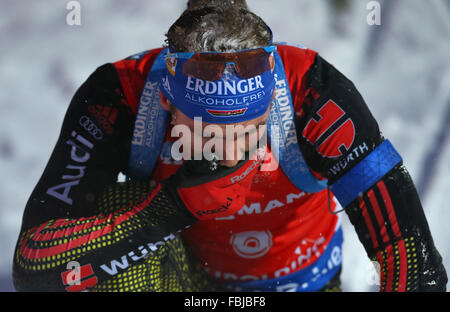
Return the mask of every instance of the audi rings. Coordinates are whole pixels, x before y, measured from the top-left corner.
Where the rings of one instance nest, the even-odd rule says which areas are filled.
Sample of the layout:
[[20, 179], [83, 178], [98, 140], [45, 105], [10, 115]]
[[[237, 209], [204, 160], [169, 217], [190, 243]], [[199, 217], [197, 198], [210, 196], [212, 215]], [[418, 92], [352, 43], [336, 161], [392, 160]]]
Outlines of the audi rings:
[[85, 115], [80, 118], [79, 123], [94, 139], [99, 140], [103, 139], [103, 134], [102, 130], [98, 128], [98, 126], [87, 116]]

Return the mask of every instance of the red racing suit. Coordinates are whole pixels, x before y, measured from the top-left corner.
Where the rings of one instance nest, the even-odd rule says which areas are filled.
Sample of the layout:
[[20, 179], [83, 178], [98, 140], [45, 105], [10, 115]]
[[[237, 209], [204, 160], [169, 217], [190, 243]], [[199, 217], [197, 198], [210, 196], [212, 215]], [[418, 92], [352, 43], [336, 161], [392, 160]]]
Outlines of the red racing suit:
[[[144, 255], [143, 242], [160, 242], [164, 238], [150, 231], [146, 222], [156, 210], [149, 203], [152, 192], [124, 207], [115, 207], [112, 198], [107, 211], [99, 211], [97, 199], [108, 186], [116, 185], [119, 172], [126, 174], [131, 142], [138, 105], [147, 75], [160, 49], [154, 49], [98, 68], [75, 94], [66, 115], [57, 144], [44, 172], [26, 206], [21, 230], [14, 257], [14, 282], [17, 290], [67, 290], [67, 284], [60, 278], [69, 261], [79, 261], [91, 277], [82, 289], [95, 287], [112, 279], [117, 272], [128, 272], [140, 264], [137, 249]], [[198, 222], [186, 229], [174, 218], [168, 226], [170, 234], [182, 230], [182, 237], [199, 263], [218, 281], [250, 281], [278, 278], [312, 266], [323, 253], [339, 226], [339, 217], [329, 212], [336, 209], [336, 198], [325, 190], [315, 194], [306, 193], [294, 186], [279, 167], [276, 171], [257, 172], [243, 208], [228, 216]], [[278, 51], [283, 61], [296, 115], [295, 119], [299, 146], [312, 172], [319, 178], [326, 178], [332, 184], [357, 164], [383, 141], [377, 123], [353, 83], [327, 62], [316, 51], [280, 44]], [[445, 290], [447, 278], [440, 256], [435, 247], [414, 185], [405, 167], [399, 164], [353, 202], [344, 207], [369, 257], [381, 264], [381, 291]], [[172, 174], [182, 165], [173, 160], [163, 149], [151, 179], [155, 185]], [[170, 126], [166, 131], [166, 142], [170, 142]]]

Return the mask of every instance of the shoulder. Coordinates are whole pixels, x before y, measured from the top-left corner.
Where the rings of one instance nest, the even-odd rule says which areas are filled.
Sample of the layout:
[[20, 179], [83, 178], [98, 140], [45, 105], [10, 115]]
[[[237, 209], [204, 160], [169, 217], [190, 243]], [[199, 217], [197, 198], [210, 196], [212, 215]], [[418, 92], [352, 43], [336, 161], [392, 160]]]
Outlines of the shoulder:
[[161, 48], [151, 49], [132, 55], [124, 59], [114, 62], [113, 64], [120, 80], [124, 93], [131, 108], [135, 114], [139, 102], [140, 96], [146, 80], [148, 72], [157, 56], [163, 49], [162, 46]]
[[307, 63], [313, 61], [318, 52], [314, 50], [308, 48], [301, 45], [295, 45], [283, 43], [277, 43], [277, 50], [284, 62], [288, 62], [289, 63], [293, 62], [294, 64], [303, 63]]
[[283, 62], [288, 80], [290, 76], [303, 76], [313, 64], [318, 53], [315, 51], [299, 45], [277, 44], [277, 50]]
[[115, 67], [119, 70], [126, 70], [131, 72], [135, 72], [136, 75], [146, 76], [147, 73], [156, 57], [164, 48], [162, 47], [148, 50], [134, 54], [123, 59], [117, 61], [113, 63]]
[[318, 55], [316, 51], [304, 47], [285, 44], [277, 44], [277, 50], [282, 60], [293, 102], [295, 109], [298, 112], [302, 110], [305, 95], [307, 90], [306, 83], [306, 77], [308, 72], [315, 62]]

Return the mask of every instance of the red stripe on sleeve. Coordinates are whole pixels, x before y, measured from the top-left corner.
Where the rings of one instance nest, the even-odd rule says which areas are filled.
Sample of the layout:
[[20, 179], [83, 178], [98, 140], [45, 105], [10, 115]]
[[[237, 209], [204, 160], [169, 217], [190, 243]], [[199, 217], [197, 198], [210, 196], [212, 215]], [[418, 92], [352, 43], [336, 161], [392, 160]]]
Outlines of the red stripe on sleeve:
[[[145, 208], [150, 203], [154, 196], [159, 192], [161, 185], [159, 185], [151, 194], [147, 199], [133, 209], [114, 219], [114, 223], [106, 226], [103, 228], [89, 233], [76, 239], [70, 240], [70, 237], [67, 237], [67, 242], [56, 246], [39, 249], [28, 248], [27, 243], [29, 239], [34, 239], [33, 235], [37, 232], [30, 231], [30, 235], [23, 240], [21, 244], [20, 249], [22, 256], [29, 259], [39, 259], [49, 257], [66, 252], [67, 251], [73, 249], [89, 242], [97, 238], [110, 233], [120, 224], [124, 222]], [[62, 230], [69, 235], [73, 235], [73, 230], [70, 231]], [[42, 225], [38, 229], [43, 230]], [[102, 223], [106, 218], [102, 218]], [[98, 222], [94, 222], [94, 224], [98, 224]], [[46, 236], [49, 234], [42, 234]]]
[[362, 212], [362, 214], [366, 222], [366, 224], [370, 234], [374, 250], [375, 248], [376, 250], [379, 246], [378, 242], [376, 238], [376, 234], [374, 228], [367, 210], [367, 208], [362, 197], [359, 197], [359, 206]]
[[373, 209], [375, 215], [377, 219], [378, 224], [380, 228], [380, 233], [382, 237], [382, 239], [384, 243], [388, 243], [389, 242], [389, 238], [385, 224], [385, 221], [382, 215], [377, 199], [376, 199], [374, 191], [372, 189], [367, 192], [367, 194]]
[[403, 292], [406, 290], [407, 272], [407, 266], [406, 249], [404, 240], [400, 240], [398, 243], [399, 254], [400, 258], [400, 267], [399, 282], [398, 291]]
[[[396, 216], [393, 204], [391, 198], [384, 182], [381, 179], [377, 184], [384, 201], [388, 215], [395, 238], [402, 238], [401, 233], [399, 225]], [[407, 257], [405, 244], [404, 240], [399, 240], [397, 244], [398, 244], [399, 257], [400, 261], [400, 266], [398, 291], [405, 291], [406, 287], [407, 275]]]
[[392, 245], [388, 245], [386, 248], [387, 258], [386, 264], [387, 268], [387, 273], [386, 290], [387, 292], [391, 292], [392, 290], [394, 274], [395, 265], [394, 264], [394, 260], [393, 249]]
[[383, 181], [382, 180], [377, 183], [377, 185], [383, 198], [387, 211], [394, 235], [397, 238], [401, 238], [401, 234], [399, 226], [394, 209], [391, 199], [391, 198]]

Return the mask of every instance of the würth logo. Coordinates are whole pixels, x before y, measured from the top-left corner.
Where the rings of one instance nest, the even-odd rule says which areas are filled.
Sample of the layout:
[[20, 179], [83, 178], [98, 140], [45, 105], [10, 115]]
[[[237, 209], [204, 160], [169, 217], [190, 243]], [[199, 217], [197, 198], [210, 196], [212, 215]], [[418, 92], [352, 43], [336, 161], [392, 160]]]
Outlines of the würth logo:
[[316, 146], [318, 153], [323, 156], [332, 158], [341, 156], [347, 153], [354, 141], [355, 137], [355, 127], [352, 120], [346, 116], [344, 112], [334, 101], [330, 100], [318, 110], [316, 115], [308, 122], [302, 133], [303, 137], [312, 144]]
[[91, 265], [89, 264], [82, 266], [76, 261], [68, 262], [67, 268], [73, 268], [67, 271], [66, 271], [61, 274], [64, 286], [65, 285], [69, 287], [66, 287], [66, 291], [73, 292], [79, 292], [84, 290], [87, 288], [91, 288], [95, 286], [98, 282], [98, 278], [94, 274], [94, 272]]

